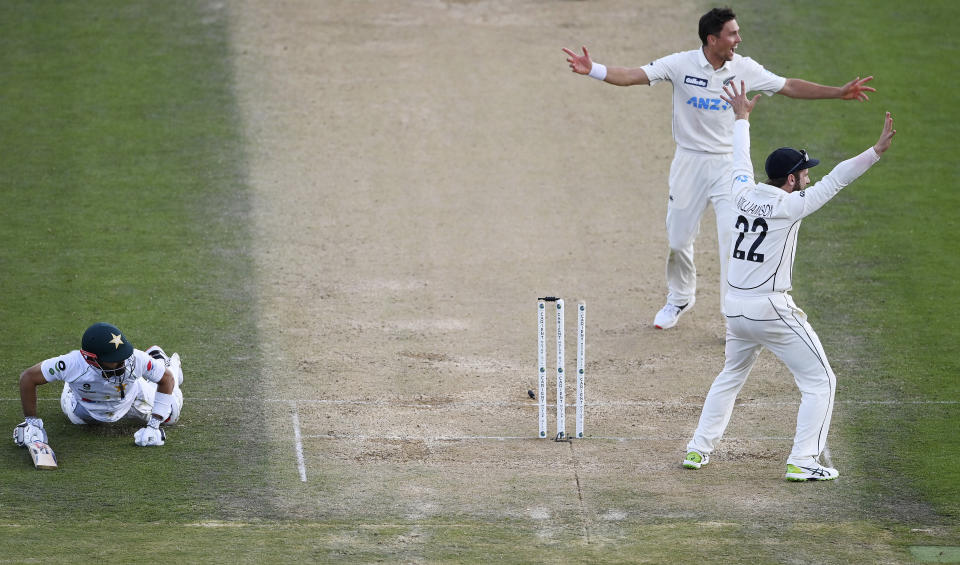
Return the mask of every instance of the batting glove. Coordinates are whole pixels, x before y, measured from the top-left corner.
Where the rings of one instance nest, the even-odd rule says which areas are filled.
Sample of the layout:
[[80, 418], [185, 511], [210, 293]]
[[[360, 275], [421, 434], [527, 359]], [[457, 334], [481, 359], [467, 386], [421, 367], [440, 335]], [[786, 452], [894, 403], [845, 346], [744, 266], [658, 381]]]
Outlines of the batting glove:
[[47, 443], [47, 434], [43, 427], [43, 423], [42, 419], [34, 417], [27, 417], [25, 421], [16, 426], [13, 433], [13, 441], [18, 446], [23, 447], [35, 441]]
[[165, 442], [165, 431], [159, 427], [160, 420], [152, 417], [147, 426], [138, 430], [134, 435], [136, 446], [162, 446]]

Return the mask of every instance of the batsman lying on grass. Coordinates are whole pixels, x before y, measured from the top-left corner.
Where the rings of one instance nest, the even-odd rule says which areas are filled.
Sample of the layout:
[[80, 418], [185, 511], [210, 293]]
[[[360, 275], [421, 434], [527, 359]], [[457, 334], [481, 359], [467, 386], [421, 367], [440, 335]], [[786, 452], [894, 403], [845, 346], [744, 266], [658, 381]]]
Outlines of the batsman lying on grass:
[[881, 134], [875, 144], [858, 155], [840, 163], [821, 180], [808, 188], [808, 170], [819, 163], [804, 151], [786, 147], [778, 149], [768, 156], [764, 167], [768, 177], [765, 183], [755, 183], [750, 155], [749, 116], [759, 96], [747, 99], [744, 83], [740, 82], [739, 92], [734, 82], [724, 88], [724, 100], [732, 106], [736, 119], [734, 129], [734, 160], [731, 179], [735, 221], [727, 274], [725, 366], [713, 383], [706, 398], [696, 431], [688, 444], [684, 467], [698, 469], [707, 464], [711, 453], [726, 429], [737, 397], [762, 349], [767, 348], [789, 368], [801, 393], [793, 448], [787, 460], [786, 479], [797, 481], [835, 479], [839, 474], [837, 470], [820, 463], [826, 445], [836, 390], [836, 379], [817, 335], [790, 295], [797, 236], [802, 219], [817, 210], [876, 163], [891, 144], [895, 132], [890, 112], [886, 113]]
[[47, 433], [37, 412], [37, 387], [55, 381], [64, 381], [60, 408], [73, 424], [113, 423], [125, 419], [142, 422], [146, 425], [133, 434], [137, 446], [160, 446], [165, 444], [165, 428], [177, 422], [183, 405], [183, 396], [180, 388], [183, 378], [179, 354], [168, 356], [160, 347], [154, 346], [145, 351], [137, 350], [120, 330], [111, 324], [101, 322], [92, 325], [84, 333], [81, 342], [82, 348], [38, 363], [23, 372], [19, 380], [21, 400], [25, 420], [14, 429], [13, 438], [18, 446], [26, 447], [35, 442], [47, 443]]

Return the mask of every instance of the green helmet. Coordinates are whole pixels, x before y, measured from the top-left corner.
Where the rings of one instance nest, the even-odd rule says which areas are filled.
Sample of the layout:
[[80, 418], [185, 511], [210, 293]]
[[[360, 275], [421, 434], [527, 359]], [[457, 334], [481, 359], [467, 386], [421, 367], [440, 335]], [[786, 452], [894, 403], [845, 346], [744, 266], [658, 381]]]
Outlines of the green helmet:
[[109, 323], [99, 322], [90, 326], [83, 334], [81, 352], [89, 364], [99, 367], [100, 362], [112, 363], [127, 360], [133, 353], [133, 346], [117, 327]]

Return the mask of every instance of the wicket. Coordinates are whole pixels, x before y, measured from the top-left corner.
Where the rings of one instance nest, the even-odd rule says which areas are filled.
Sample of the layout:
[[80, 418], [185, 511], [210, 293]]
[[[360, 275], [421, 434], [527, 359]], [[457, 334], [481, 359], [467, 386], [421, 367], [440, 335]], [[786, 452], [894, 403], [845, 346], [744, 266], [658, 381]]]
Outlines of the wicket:
[[[564, 301], [561, 297], [538, 297], [538, 384], [539, 438], [547, 438], [547, 411], [546, 312], [545, 307], [547, 302], [555, 303], [557, 315], [556, 322], [556, 413], [557, 429], [555, 441], [567, 440], [565, 419], [566, 401], [565, 362], [565, 338]], [[577, 334], [577, 371], [576, 394], [576, 438], [584, 438], [584, 416], [585, 352], [585, 331], [586, 309], [585, 301], [577, 304], [578, 313]]]

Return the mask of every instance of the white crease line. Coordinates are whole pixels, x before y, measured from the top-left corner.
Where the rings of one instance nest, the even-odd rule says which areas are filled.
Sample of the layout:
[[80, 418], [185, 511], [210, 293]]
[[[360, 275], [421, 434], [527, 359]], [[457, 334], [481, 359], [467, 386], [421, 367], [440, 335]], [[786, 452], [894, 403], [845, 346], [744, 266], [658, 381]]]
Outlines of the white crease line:
[[290, 405], [292, 409], [292, 418], [294, 430], [295, 448], [299, 473], [301, 482], [306, 482], [306, 472], [302, 441], [301, 430], [299, 420], [297, 405], [295, 401], [290, 401]]
[[[552, 441], [552, 438], [543, 439], [535, 436], [425, 436], [399, 435], [359, 435], [337, 434], [320, 434], [302, 436], [307, 439], [348, 440], [371, 441], [419, 441], [430, 442], [481, 441], [485, 440], [504, 441], [521, 440]], [[639, 436], [627, 437], [605, 436], [588, 436], [581, 439], [624, 442], [633, 441], [665, 442], [686, 441], [689, 437]], [[784, 441], [793, 439], [793, 436], [761, 436], [757, 437], [736, 437], [724, 438], [725, 442], [734, 441]], [[575, 438], [570, 441], [580, 441]]]
[[[383, 400], [317, 399], [299, 399], [295, 401], [279, 398], [268, 398], [261, 401], [267, 403], [283, 403], [343, 405], [378, 406], [405, 408], [484, 407], [508, 407], [513, 406], [535, 408], [539, 406], [533, 401], [501, 402], [447, 402], [433, 403], [419, 402], [415, 403]], [[619, 407], [702, 408], [704, 402], [637, 401], [614, 401], [612, 402], [586, 402], [585, 407]], [[882, 405], [960, 405], [960, 400], [896, 400], [884, 401], [862, 400], [836, 400], [834, 404], [841, 404], [861, 406]], [[736, 406], [799, 406], [799, 401], [752, 401], [737, 402]], [[207, 402], [250, 402], [250, 398], [197, 398], [185, 397], [186, 401]], [[556, 406], [551, 403], [547, 406]]]
[[[265, 403], [281, 403], [375, 406], [406, 408], [508, 407], [512, 406], [536, 408], [537, 404], [533, 401], [501, 402], [457, 402], [423, 403], [397, 402], [386, 400], [311, 399], [302, 399], [294, 400], [279, 398], [261, 399]], [[703, 402], [635, 401], [615, 401], [611, 402], [587, 402], [584, 407], [647, 407], [670, 408], [702, 408]], [[834, 404], [861, 406], [944, 405], [959, 405], [960, 400], [836, 400]], [[186, 396], [185, 402], [217, 402], [232, 403], [249, 402], [256, 399], [240, 397], [192, 397]], [[735, 406], [799, 406], [799, 401], [751, 401], [738, 402]], [[0, 398], [0, 402], [20, 402], [20, 398]], [[55, 398], [39, 398], [38, 401], [60, 402], [59, 396]]]

